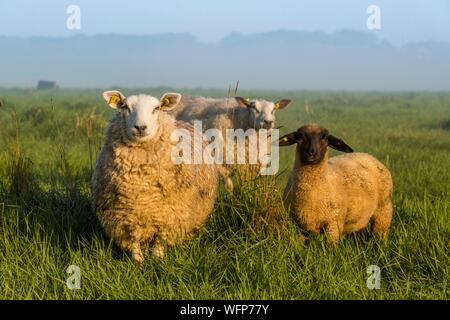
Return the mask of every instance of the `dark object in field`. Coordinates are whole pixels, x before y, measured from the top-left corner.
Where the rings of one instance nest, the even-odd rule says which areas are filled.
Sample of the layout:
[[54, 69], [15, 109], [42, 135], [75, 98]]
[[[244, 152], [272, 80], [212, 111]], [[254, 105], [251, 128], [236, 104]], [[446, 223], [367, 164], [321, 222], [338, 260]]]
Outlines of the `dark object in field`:
[[54, 89], [58, 88], [57, 82], [53, 81], [39, 80], [38, 82], [37, 89], [40, 90], [45, 90]]
[[445, 130], [450, 130], [450, 119], [446, 120], [440, 123], [440, 128], [444, 129]]

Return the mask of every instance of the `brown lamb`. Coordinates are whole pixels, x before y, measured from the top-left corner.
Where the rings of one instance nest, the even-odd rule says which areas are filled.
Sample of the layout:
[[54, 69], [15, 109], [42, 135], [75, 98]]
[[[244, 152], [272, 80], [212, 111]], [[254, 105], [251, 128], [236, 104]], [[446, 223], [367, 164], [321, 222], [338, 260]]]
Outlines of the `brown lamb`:
[[[307, 232], [320, 233], [323, 229], [327, 233], [329, 243], [337, 244], [342, 235], [358, 231], [367, 227], [370, 221], [373, 234], [386, 240], [393, 213], [392, 197], [393, 185], [391, 175], [388, 169], [380, 162], [371, 155], [364, 153], [356, 153], [343, 141], [330, 134], [328, 130], [314, 124], [304, 126], [295, 131], [280, 138], [280, 146], [297, 145], [295, 163], [287, 184], [285, 190], [286, 207], [290, 209], [296, 222]], [[328, 158], [328, 146], [350, 154]]]

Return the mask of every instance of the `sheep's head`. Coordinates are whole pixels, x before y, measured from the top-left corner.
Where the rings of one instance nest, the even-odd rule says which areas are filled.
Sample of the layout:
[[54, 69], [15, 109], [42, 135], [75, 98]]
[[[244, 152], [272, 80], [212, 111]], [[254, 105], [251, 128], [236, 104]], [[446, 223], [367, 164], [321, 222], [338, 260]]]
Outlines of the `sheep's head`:
[[284, 108], [292, 101], [288, 99], [283, 99], [276, 102], [272, 102], [264, 100], [247, 100], [241, 97], [235, 97], [235, 99], [241, 107], [245, 107], [250, 110], [249, 117], [249, 127], [257, 130], [260, 129], [271, 129], [274, 127], [275, 119], [275, 111]]
[[110, 107], [118, 110], [123, 116], [125, 126], [124, 131], [128, 139], [135, 141], [146, 141], [152, 139], [155, 135], [158, 129], [158, 117], [159, 113], [173, 109], [180, 102], [181, 96], [179, 93], [166, 93], [158, 100], [157, 98], [147, 95], [137, 95], [126, 97], [119, 91], [107, 91], [102, 94], [104, 98]]
[[304, 164], [317, 164], [322, 161], [327, 151], [328, 146], [339, 151], [350, 153], [354, 150], [341, 139], [331, 135], [327, 129], [315, 124], [309, 124], [311, 125], [306, 125], [293, 132], [283, 136], [279, 140], [279, 146], [287, 146], [297, 143], [297, 151], [301, 161]]

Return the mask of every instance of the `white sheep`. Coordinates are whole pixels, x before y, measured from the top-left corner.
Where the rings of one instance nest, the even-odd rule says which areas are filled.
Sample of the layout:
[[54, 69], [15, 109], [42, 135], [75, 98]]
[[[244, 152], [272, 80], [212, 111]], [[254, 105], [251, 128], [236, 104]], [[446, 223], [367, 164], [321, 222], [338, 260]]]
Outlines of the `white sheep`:
[[[179, 108], [175, 111], [174, 116], [178, 119], [192, 124], [201, 119], [203, 130], [214, 129], [218, 129], [222, 132], [223, 153], [232, 152], [235, 156], [239, 153], [244, 161], [244, 165], [239, 167], [241, 177], [245, 179], [252, 176], [261, 169], [261, 165], [266, 166], [266, 163], [256, 162], [250, 165], [250, 153], [259, 154], [259, 149], [250, 150], [248, 141], [251, 139], [257, 140], [259, 129], [266, 129], [270, 134], [270, 130], [274, 128], [275, 122], [275, 112], [288, 106], [291, 100], [287, 99], [282, 99], [276, 102], [257, 99], [249, 100], [239, 97], [224, 99], [216, 99], [204, 97], [198, 97], [188, 96], [182, 98]], [[227, 150], [226, 134], [226, 129], [241, 129], [246, 133], [244, 149], [239, 150]], [[271, 146], [268, 144], [262, 149], [270, 153]], [[257, 148], [261, 148], [260, 147], [261, 140], [257, 144]]]
[[[106, 135], [91, 181], [91, 186], [94, 209], [107, 235], [113, 239], [121, 249], [131, 253], [133, 260], [140, 265], [144, 259], [140, 246], [151, 243], [154, 256], [163, 258], [165, 246], [170, 246], [187, 237], [195, 230], [201, 227], [212, 210], [216, 195], [218, 177], [222, 174], [221, 167], [213, 164], [175, 164], [172, 157], [172, 151], [177, 143], [171, 136], [175, 129], [182, 128], [193, 134], [192, 125], [177, 121], [165, 112], [179, 104], [181, 95], [177, 93], [166, 93], [159, 100], [151, 96], [141, 95], [126, 97], [118, 91], [107, 91], [102, 95], [110, 106], [119, 111], [109, 124]], [[193, 148], [193, 152], [202, 152]]]
[[[318, 233], [325, 228], [330, 243], [336, 244], [342, 235], [364, 229], [371, 221], [373, 233], [381, 238], [386, 240], [393, 213], [392, 196], [393, 185], [391, 175], [388, 169], [371, 155], [364, 153], [351, 153], [352, 149], [340, 139], [330, 134], [328, 130], [317, 125], [306, 125], [293, 132], [281, 137], [279, 141], [279, 146], [297, 145], [295, 165], [285, 189], [286, 207], [290, 209], [297, 223], [306, 231]], [[328, 159], [328, 146], [337, 150], [350, 153]]]
[[282, 99], [277, 102], [256, 99], [252, 100], [247, 100], [241, 97], [230, 98], [226, 99], [216, 99], [204, 97], [198, 97], [188, 96], [182, 98], [180, 105], [175, 115], [177, 119], [191, 123], [195, 120], [202, 120], [204, 129], [218, 128], [216, 129], [243, 129], [244, 131], [248, 129], [273, 129], [275, 122], [275, 112], [286, 107], [292, 101], [288, 99]]

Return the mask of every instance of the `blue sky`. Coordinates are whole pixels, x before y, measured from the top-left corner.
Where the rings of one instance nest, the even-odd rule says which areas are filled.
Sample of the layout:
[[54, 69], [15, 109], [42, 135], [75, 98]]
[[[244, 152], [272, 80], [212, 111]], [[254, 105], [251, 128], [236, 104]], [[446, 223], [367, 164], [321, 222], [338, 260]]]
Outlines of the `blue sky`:
[[[366, 30], [367, 6], [373, 4], [378, 5], [381, 9], [381, 30], [373, 32], [397, 45], [409, 42], [432, 40], [450, 42], [450, 1], [444, 0], [389, 0], [348, 0], [338, 1], [312, 0], [308, 1], [290, 0], [226, 0], [222, 1], [206, 0], [167, 0], [161, 1], [125, 0], [68, 0], [0, 0], [0, 35], [29, 36], [67, 36], [78, 32], [91, 35], [109, 33], [134, 34], [152, 34], [172, 32], [188, 32], [207, 42], [215, 42], [232, 32], [251, 33], [282, 29], [289, 30], [322, 30], [328, 32], [344, 29]], [[66, 8], [72, 4], [79, 5], [81, 9], [81, 31], [69, 31], [66, 27]]]

